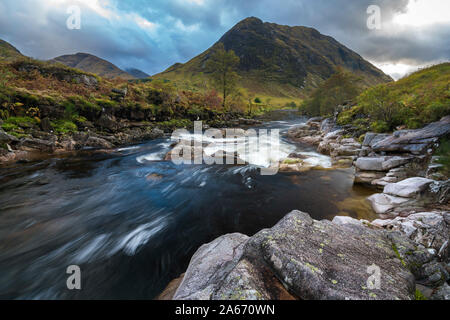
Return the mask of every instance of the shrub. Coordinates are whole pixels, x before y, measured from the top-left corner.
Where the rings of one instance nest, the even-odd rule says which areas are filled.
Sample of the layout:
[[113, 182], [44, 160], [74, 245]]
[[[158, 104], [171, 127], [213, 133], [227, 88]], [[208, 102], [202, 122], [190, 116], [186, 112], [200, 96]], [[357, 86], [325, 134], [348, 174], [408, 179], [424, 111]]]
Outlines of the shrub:
[[254, 100], [254, 102], [258, 104], [262, 103], [261, 99], [258, 97], [257, 96]]
[[373, 122], [371, 125], [371, 130], [377, 133], [379, 133], [388, 132], [390, 129], [390, 127], [386, 122], [378, 120], [378, 121]]
[[450, 142], [449, 138], [445, 138], [447, 139], [442, 139], [439, 147], [436, 151], [436, 155], [438, 156], [438, 160], [437, 161], [438, 163], [443, 165], [442, 171], [446, 176], [450, 176]]
[[314, 116], [320, 116], [318, 115], [327, 116], [332, 115], [339, 105], [347, 104], [353, 102], [357, 96], [361, 93], [362, 89], [360, 79], [354, 75], [348, 72], [339, 69], [337, 72], [317, 88], [312, 94], [310, 98], [304, 101], [300, 107], [300, 109], [303, 113]]
[[433, 102], [433, 103], [426, 107], [424, 113], [424, 117], [427, 121], [425, 122], [433, 122], [438, 121], [445, 116], [450, 114], [450, 102], [445, 103], [441, 102]]
[[66, 120], [58, 120], [51, 123], [55, 133], [60, 134], [65, 134], [69, 133], [76, 132], [78, 128], [77, 127], [72, 121]]
[[118, 103], [116, 101], [104, 99], [95, 99], [95, 101], [100, 107], [107, 108], [114, 108], [118, 106]]

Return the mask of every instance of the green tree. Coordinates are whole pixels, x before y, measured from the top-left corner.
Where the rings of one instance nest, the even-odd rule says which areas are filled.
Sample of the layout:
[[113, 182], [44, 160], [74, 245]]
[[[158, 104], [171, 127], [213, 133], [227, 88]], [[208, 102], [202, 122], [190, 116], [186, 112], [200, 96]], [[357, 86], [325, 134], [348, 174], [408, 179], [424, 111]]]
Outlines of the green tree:
[[[389, 88], [385, 83], [365, 91], [358, 99], [359, 100], [359, 104], [372, 120], [381, 121], [387, 125], [389, 129], [393, 129], [397, 125], [402, 123], [399, 118], [403, 112], [408, 111], [404, 108], [403, 104], [396, 99]], [[405, 113], [404, 116], [408, 116]]]
[[337, 107], [343, 104], [350, 103], [362, 92], [362, 88], [360, 84], [360, 78], [352, 74], [341, 69], [339, 70], [315, 90], [309, 99], [305, 100], [300, 109], [304, 112], [311, 115], [321, 115], [325, 116], [332, 115]]
[[215, 48], [211, 56], [207, 62], [207, 69], [210, 73], [212, 82], [216, 89], [222, 93], [223, 101], [223, 109], [226, 110], [226, 104], [227, 98], [236, 88], [239, 77], [236, 71], [238, 65], [240, 61], [239, 57], [235, 54], [233, 50], [226, 51], [224, 45], [220, 42]]

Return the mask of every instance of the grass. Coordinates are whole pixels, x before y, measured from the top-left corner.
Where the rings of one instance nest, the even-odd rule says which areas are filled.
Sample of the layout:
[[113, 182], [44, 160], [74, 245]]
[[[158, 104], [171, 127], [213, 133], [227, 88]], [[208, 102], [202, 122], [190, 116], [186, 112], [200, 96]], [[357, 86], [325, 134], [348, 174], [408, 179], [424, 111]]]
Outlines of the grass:
[[393, 132], [398, 126], [403, 126], [409, 129], [415, 129], [420, 128], [432, 122], [438, 121], [443, 117], [450, 114], [450, 63], [443, 63], [416, 72], [396, 82], [381, 85], [365, 90], [356, 100], [356, 105], [340, 113], [338, 120], [339, 125], [346, 125], [350, 124], [357, 127], [363, 124], [366, 128], [376, 132]]
[[428, 300], [422, 293], [420, 290], [416, 289], [415, 292], [415, 300]]
[[65, 134], [76, 132], [78, 129], [76, 124], [69, 120], [58, 120], [56, 121], [52, 121], [51, 124], [53, 128], [55, 133], [64, 135]]

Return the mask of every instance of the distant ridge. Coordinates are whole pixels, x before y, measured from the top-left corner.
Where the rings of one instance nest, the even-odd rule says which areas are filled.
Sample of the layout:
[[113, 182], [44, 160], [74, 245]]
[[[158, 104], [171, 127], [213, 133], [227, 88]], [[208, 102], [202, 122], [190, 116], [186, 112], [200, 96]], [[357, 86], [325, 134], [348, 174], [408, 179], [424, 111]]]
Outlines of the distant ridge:
[[134, 76], [122, 70], [113, 64], [105, 60], [93, 55], [85, 53], [76, 53], [78, 54], [65, 55], [57, 57], [51, 60], [57, 62], [61, 63], [69, 67], [76, 68], [82, 70], [86, 72], [94, 73], [102, 77], [109, 79], [117, 78], [121, 78], [126, 80], [135, 79]]
[[144, 79], [150, 77], [150, 75], [138, 69], [134, 68], [127, 68], [125, 71], [131, 75], [138, 79]]

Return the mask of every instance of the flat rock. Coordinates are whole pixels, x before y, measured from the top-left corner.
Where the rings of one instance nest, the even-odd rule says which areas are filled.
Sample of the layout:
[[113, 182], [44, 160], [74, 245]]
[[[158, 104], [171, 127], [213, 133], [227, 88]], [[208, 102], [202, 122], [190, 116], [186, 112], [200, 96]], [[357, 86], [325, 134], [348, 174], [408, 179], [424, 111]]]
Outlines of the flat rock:
[[428, 186], [435, 181], [429, 179], [418, 177], [413, 177], [415, 178], [410, 178], [399, 182], [386, 185], [384, 189], [384, 193], [394, 196], [409, 198], [414, 197], [421, 193], [428, 188]]
[[450, 116], [446, 116], [439, 122], [432, 123], [421, 129], [404, 131], [397, 132], [393, 135], [374, 144], [371, 148], [376, 152], [410, 152], [416, 154], [420, 154], [426, 152], [429, 147], [441, 137], [450, 133]]
[[365, 137], [362, 145], [366, 147], [371, 147], [375, 144], [391, 136], [388, 134], [380, 134], [374, 133], [368, 132]]
[[409, 157], [403, 157], [395, 156], [393, 157], [361, 157], [357, 159], [355, 165], [359, 170], [368, 171], [388, 171], [391, 169], [398, 167], [407, 163], [413, 158]]

